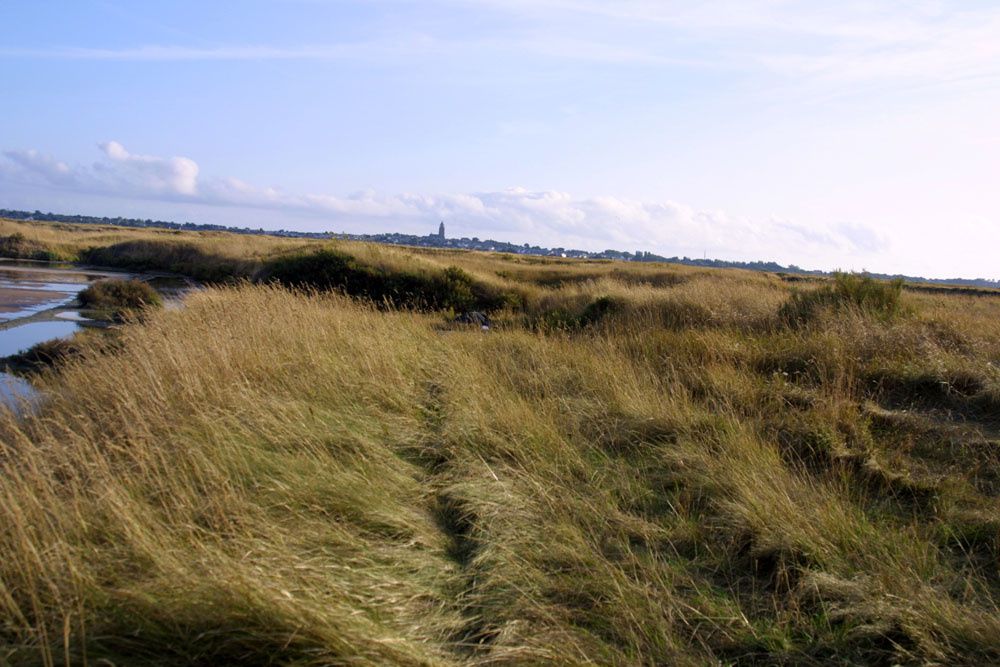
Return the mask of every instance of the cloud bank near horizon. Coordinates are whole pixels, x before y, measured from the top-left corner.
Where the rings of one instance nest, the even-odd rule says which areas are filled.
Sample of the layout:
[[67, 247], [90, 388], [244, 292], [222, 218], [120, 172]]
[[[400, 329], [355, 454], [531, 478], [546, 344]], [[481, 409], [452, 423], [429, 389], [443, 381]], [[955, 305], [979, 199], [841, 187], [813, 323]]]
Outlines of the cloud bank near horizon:
[[811, 227], [780, 219], [753, 220], [719, 211], [701, 210], [675, 202], [644, 202], [609, 196], [577, 198], [560, 191], [533, 191], [517, 187], [500, 191], [451, 194], [388, 194], [367, 190], [348, 195], [291, 193], [279, 188], [255, 186], [233, 177], [202, 178], [198, 164], [188, 157], [164, 157], [132, 153], [116, 140], [99, 144], [103, 158], [88, 165], [72, 165], [32, 149], [4, 149], [0, 170], [0, 183], [121, 199], [253, 209], [309, 217], [322, 223], [327, 230], [350, 228], [354, 231], [411, 231], [421, 233], [443, 219], [457, 233], [559, 247], [639, 249], [674, 255], [700, 256], [703, 252], [719, 258], [776, 260], [796, 263], [833, 257], [857, 262], [887, 249], [889, 243], [877, 230], [857, 224]]

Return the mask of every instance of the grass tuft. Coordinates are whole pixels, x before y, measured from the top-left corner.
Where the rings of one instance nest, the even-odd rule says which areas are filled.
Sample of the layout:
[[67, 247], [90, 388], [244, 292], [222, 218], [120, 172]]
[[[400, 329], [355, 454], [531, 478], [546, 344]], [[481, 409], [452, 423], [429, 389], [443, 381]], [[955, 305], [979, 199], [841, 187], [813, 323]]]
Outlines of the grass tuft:
[[0, 256], [9, 258], [51, 261], [61, 259], [58, 255], [43, 244], [27, 237], [22, 232], [16, 232], [12, 234], [0, 236]]
[[779, 316], [784, 322], [794, 325], [807, 323], [813, 320], [824, 310], [841, 311], [848, 309], [855, 309], [865, 314], [882, 317], [893, 317], [901, 312], [901, 296], [904, 282], [900, 279], [887, 282], [875, 279], [865, 275], [842, 273], [836, 273], [833, 279], [833, 283], [808, 291], [793, 292], [790, 298], [780, 309]]
[[146, 282], [136, 279], [108, 279], [94, 282], [79, 293], [78, 298], [84, 308], [112, 319], [120, 319], [129, 314], [137, 314], [149, 309], [162, 307], [163, 302], [159, 294]]

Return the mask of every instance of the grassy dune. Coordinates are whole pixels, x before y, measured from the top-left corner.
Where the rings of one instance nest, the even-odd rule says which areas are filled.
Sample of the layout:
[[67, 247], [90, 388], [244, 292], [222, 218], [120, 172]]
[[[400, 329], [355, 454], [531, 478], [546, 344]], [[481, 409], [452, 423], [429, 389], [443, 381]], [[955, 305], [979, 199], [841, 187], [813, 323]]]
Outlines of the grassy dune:
[[[39, 380], [49, 399], [35, 415], [0, 415], [0, 658], [12, 664], [62, 663], [169, 664], [534, 665], [995, 664], [1000, 662], [1000, 297], [916, 292], [851, 279], [793, 285], [763, 274], [249, 239], [183, 237], [184, 243], [253, 268], [240, 281], [191, 294], [182, 310], [159, 311], [119, 330], [115, 346], [92, 345]], [[288, 290], [259, 272], [273, 259], [326, 248], [348, 256], [368, 281], [401, 275], [433, 278], [458, 267], [474, 289], [517, 296], [496, 309], [490, 334], [452, 324], [425, 303], [373, 303], [334, 292]], [[37, 241], [72, 253], [141, 239], [78, 240], [62, 230]]]

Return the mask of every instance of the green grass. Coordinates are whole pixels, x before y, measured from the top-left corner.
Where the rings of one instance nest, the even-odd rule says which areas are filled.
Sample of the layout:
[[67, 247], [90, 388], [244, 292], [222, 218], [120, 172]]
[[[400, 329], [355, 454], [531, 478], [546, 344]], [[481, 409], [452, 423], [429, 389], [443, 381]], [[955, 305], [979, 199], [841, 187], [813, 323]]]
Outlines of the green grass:
[[[180, 310], [162, 310], [121, 328], [113, 348], [83, 341], [83, 350], [37, 380], [49, 399], [34, 415], [0, 417], [0, 655], [11, 664], [112, 661], [117, 664], [653, 665], [990, 664], [1000, 663], [1000, 504], [1000, 298], [946, 293], [911, 293], [853, 276], [815, 285], [821, 304], [790, 326], [786, 305], [802, 298], [778, 277], [747, 273], [556, 261], [344, 245], [248, 249], [243, 259], [284, 270], [259, 281], [193, 292]], [[443, 325], [441, 313], [479, 290], [522, 297], [494, 311], [492, 332]], [[435, 313], [410, 308], [416, 297], [380, 302], [375, 291], [397, 279]], [[658, 271], [682, 278], [647, 280]]]

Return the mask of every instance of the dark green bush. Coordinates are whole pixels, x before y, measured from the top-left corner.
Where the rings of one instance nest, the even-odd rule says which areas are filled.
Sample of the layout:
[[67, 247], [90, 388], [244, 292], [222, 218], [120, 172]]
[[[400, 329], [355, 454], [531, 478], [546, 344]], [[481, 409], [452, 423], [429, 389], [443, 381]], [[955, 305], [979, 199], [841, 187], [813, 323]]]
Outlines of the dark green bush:
[[78, 297], [82, 305], [86, 308], [114, 318], [119, 318], [129, 312], [137, 313], [152, 307], [158, 307], [162, 305], [162, 300], [158, 293], [145, 282], [134, 279], [130, 280], [113, 279], [99, 281], [92, 284], [80, 293]]
[[456, 312], [475, 310], [490, 312], [506, 307], [520, 307], [520, 295], [502, 292], [478, 281], [460, 268], [449, 267], [441, 271], [409, 271], [393, 270], [364, 264], [351, 255], [332, 249], [322, 249], [316, 251], [280, 257], [269, 261], [257, 276], [259, 281], [275, 281], [290, 287], [337, 290], [349, 295], [396, 307], [423, 310], [452, 310]]
[[900, 314], [903, 283], [901, 279], [890, 281], [877, 280], [866, 275], [842, 273], [836, 273], [833, 282], [811, 291], [794, 292], [789, 300], [779, 309], [779, 316], [784, 323], [792, 325], [805, 323], [815, 318], [817, 314], [825, 310], [836, 310], [855, 309], [868, 314], [887, 318]]

